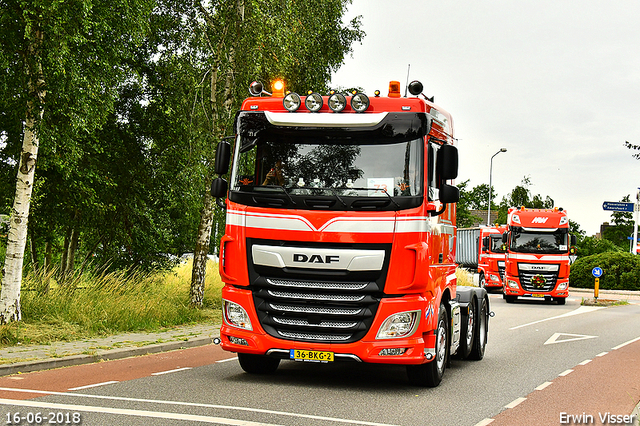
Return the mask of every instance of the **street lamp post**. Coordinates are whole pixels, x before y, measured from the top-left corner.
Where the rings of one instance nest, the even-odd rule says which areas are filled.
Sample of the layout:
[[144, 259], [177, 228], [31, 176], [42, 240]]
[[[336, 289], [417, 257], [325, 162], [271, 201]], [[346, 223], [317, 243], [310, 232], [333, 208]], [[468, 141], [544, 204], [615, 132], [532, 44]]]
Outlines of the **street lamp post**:
[[506, 148], [502, 148], [492, 156], [490, 162], [490, 172], [489, 193], [488, 207], [487, 220], [487, 226], [491, 226], [491, 222], [490, 215], [491, 210], [492, 190], [492, 166], [493, 158], [497, 155], [502, 152], [507, 152]]

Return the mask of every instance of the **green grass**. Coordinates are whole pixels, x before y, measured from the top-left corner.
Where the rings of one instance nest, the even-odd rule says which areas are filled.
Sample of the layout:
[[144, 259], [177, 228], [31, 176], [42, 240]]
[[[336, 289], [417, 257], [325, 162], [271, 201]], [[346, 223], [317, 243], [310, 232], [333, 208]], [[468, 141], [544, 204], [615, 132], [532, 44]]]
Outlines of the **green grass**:
[[457, 268], [456, 271], [457, 285], [462, 286], [470, 286], [472, 287], [476, 286], [473, 282], [473, 275], [465, 269], [459, 268]]
[[205, 287], [204, 309], [189, 308], [189, 294], [191, 274], [191, 262], [182, 264], [168, 272], [143, 273], [137, 272], [130, 274], [119, 272], [99, 275], [85, 274], [63, 283], [56, 282], [53, 274], [46, 275], [28, 274], [23, 281], [21, 295], [22, 321], [0, 327], [0, 347], [22, 344], [48, 344], [54, 341], [69, 341], [124, 332], [147, 331], [156, 331], [178, 325], [211, 322], [219, 323], [221, 318], [221, 303], [220, 290], [222, 286], [216, 264], [209, 262]]

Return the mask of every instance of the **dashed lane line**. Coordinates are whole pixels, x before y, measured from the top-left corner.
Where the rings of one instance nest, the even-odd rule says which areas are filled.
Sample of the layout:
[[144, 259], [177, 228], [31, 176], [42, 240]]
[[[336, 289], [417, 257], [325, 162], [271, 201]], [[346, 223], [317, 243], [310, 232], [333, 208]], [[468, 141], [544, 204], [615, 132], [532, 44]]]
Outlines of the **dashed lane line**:
[[176, 369], [159, 372], [151, 373], [152, 376], [156, 376], [178, 372], [193, 369], [190, 367], [186, 367], [182, 368], [178, 368]]
[[535, 390], [542, 390], [551, 385], [553, 383], [547, 381], [535, 388]]
[[513, 401], [505, 406], [505, 408], [510, 409], [515, 407], [526, 400], [527, 399], [523, 397], [519, 397], [521, 398], [518, 398]]
[[104, 382], [93, 384], [78, 387], [70, 388], [67, 390], [72, 391], [83, 390], [113, 384], [118, 383], [118, 381], [106, 381], [108, 382]]

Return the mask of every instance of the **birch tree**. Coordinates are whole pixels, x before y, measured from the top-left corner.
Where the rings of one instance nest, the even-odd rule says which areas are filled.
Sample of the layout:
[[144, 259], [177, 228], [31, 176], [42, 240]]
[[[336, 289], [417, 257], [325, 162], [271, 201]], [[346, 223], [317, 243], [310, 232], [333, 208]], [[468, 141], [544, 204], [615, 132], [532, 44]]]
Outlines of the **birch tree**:
[[99, 127], [112, 109], [118, 83], [124, 78], [122, 63], [132, 51], [131, 46], [138, 42], [146, 27], [146, 18], [152, 5], [151, 0], [80, 0], [72, 2], [61, 0], [0, 0], [0, 64], [5, 72], [0, 85], [1, 96], [14, 101], [12, 114], [23, 123], [21, 152], [19, 158], [15, 190], [0, 296], [0, 324], [21, 320], [20, 289], [27, 236], [29, 213], [38, 156], [42, 145], [48, 145], [49, 151], [82, 152], [82, 147], [74, 144], [79, 140], [78, 136]]

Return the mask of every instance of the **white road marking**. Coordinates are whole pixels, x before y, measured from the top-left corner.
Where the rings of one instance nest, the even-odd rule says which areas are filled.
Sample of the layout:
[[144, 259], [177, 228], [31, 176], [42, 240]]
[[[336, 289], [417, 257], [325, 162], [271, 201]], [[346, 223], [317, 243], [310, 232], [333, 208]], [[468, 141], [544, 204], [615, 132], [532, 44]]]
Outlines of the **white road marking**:
[[67, 389], [71, 391], [82, 390], [97, 387], [113, 384], [118, 383], [118, 381], [108, 381], [106, 382], [105, 382], [93, 384]]
[[578, 364], [583, 366], [591, 362], [592, 360], [590, 359], [588, 359]]
[[604, 309], [604, 307], [586, 306], [582, 306], [575, 310], [561, 315], [543, 319], [529, 323], [510, 328], [511, 331], [517, 329], [536, 324], [547, 321], [576, 315], [586, 313], [592, 312], [597, 310]]
[[0, 404], [5, 405], [17, 406], [35, 408], [43, 408], [53, 410], [62, 410], [70, 412], [75, 412], [80, 411], [85, 412], [110, 414], [130, 416], [168, 419], [194, 421], [226, 425], [241, 426], [276, 426], [271, 424], [215, 417], [166, 412], [126, 409], [120, 409], [107, 407], [52, 403], [29, 400], [14, 400], [0, 399]]
[[217, 363], [221, 363], [231, 361], [236, 360], [239, 358], [237, 357], [232, 357], [234, 358], [230, 358], [216, 361]]
[[163, 371], [161, 372], [151, 373], [151, 375], [155, 376], [173, 373], [176, 372], [188, 370], [193, 369], [190, 367], [185, 367], [183, 368], [179, 368], [171, 370]]
[[[318, 420], [330, 421], [338, 423], [345, 423], [351, 425], [378, 426], [396, 426], [389, 424], [372, 422], [338, 418], [287, 412], [270, 410], [248, 407], [240, 407], [198, 403], [145, 399], [99, 395], [72, 393], [64, 392], [46, 391], [27, 389], [10, 388], [0, 387], [0, 391], [27, 393], [73, 397], [108, 400], [119, 401], [149, 403], [163, 405], [206, 408], [229, 410], [243, 411], [255, 413], [257, 412], [272, 415], [277, 415]], [[3, 400], [6, 401], [15, 401], [13, 400]], [[16, 399], [15, 402], [21, 402]]]
[[568, 369], [558, 375], [562, 377], [566, 376], [574, 371], [573, 369]]
[[510, 409], [515, 407], [526, 400], [526, 398], [522, 397], [516, 399], [507, 405], [506, 404], [505, 408]]
[[542, 390], [551, 385], [553, 383], [551, 382], [544, 382], [544, 383], [535, 388], [535, 390]]
[[625, 346], [640, 340], [640, 337], [639, 337], [637, 338], [636, 338], [621, 344], [613, 348], [612, 349], [612, 350], [616, 350], [621, 348]]
[[596, 355], [597, 357], [601, 357], [609, 353], [607, 352], [603, 352], [601, 353]]
[[[593, 338], [597, 338], [598, 336], [581, 335], [577, 334], [561, 333], [555, 333], [543, 344], [545, 345], [559, 343], [563, 343], [573, 341], [589, 339]], [[562, 336], [569, 336], [572, 338], [569, 338], [558, 340]]]
[[493, 419], [483, 419], [483, 420], [475, 425], [476, 426], [486, 426], [493, 422], [495, 420]]

